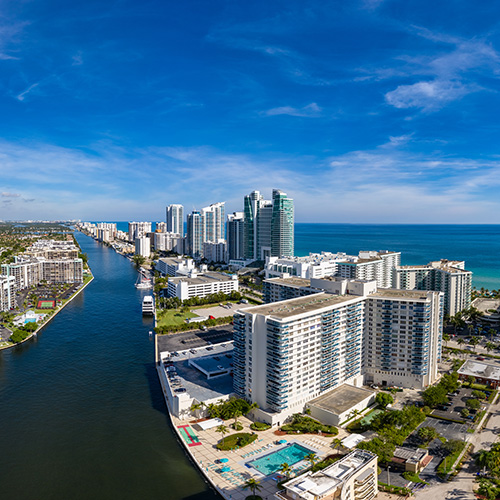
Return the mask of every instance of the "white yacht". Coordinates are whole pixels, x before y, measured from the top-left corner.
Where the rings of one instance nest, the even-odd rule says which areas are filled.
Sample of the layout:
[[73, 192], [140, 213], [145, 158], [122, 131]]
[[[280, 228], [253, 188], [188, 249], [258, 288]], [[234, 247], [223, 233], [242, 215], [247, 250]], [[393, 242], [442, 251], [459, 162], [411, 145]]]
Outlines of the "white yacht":
[[145, 315], [153, 315], [153, 317], [155, 313], [154, 300], [153, 296], [149, 295], [148, 295], [143, 298], [142, 307], [142, 314]]

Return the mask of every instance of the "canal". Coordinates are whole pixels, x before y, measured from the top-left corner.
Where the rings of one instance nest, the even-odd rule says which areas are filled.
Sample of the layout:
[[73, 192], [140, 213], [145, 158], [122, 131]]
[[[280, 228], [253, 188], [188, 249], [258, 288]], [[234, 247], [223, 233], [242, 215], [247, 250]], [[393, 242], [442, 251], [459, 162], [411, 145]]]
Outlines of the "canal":
[[95, 280], [40, 332], [37, 338], [0, 354], [0, 496], [2, 500], [47, 499], [53, 500], [84, 499], [121, 499], [214, 500], [218, 497], [206, 485], [177, 442], [171, 429], [154, 365], [154, 342], [147, 334], [153, 327], [151, 320], [143, 320], [141, 313], [142, 292], [135, 289], [136, 271], [128, 260], [80, 233], [76, 233], [76, 238], [88, 256]]

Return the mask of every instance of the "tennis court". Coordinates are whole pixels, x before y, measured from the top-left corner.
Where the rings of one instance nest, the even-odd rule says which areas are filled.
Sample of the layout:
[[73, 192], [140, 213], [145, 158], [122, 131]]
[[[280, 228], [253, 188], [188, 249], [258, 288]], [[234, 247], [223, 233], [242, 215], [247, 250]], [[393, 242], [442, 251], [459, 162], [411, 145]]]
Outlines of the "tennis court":
[[55, 306], [55, 301], [53, 300], [39, 300], [38, 303], [37, 309], [53, 309]]

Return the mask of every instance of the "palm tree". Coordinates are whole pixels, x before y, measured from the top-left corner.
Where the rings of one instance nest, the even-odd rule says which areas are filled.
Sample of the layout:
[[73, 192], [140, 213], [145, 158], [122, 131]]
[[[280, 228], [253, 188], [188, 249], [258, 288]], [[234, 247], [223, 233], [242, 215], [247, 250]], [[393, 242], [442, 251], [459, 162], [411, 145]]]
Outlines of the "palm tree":
[[496, 330], [492, 328], [491, 327], [488, 331], [488, 333], [490, 336], [490, 341], [492, 341], [493, 337], [496, 333]]
[[193, 403], [190, 408], [190, 411], [194, 413], [195, 412], [205, 407], [205, 403], [204, 402], [200, 402], [198, 403]]
[[445, 343], [447, 348], [447, 344], [451, 339], [451, 338], [449, 334], [443, 334], [442, 337], [442, 338]]
[[496, 345], [491, 342], [487, 342], [485, 345], [486, 350], [489, 352], [490, 352], [495, 349]]
[[281, 464], [280, 468], [278, 470], [284, 474], [287, 478], [288, 481], [292, 469], [291, 468], [289, 464], [285, 462], [286, 463]]
[[232, 411], [232, 417], [234, 418], [233, 429], [236, 429], [236, 427], [238, 423], [238, 417], [242, 416], [242, 413], [240, 409], [236, 408], [235, 407]]
[[476, 336], [474, 336], [470, 339], [470, 343], [473, 347], [475, 353], [476, 349], [477, 346], [480, 342], [480, 338]]
[[224, 443], [224, 435], [228, 433], [229, 431], [229, 430], [225, 425], [221, 424], [216, 428], [216, 432], [217, 432], [221, 433], [222, 437], [223, 445]]
[[305, 454], [304, 459], [307, 460], [311, 465], [312, 468], [318, 460], [318, 455], [317, 457], [316, 453], [310, 453], [306, 455]]
[[260, 490], [263, 487], [260, 485], [260, 481], [253, 479], [255, 478], [250, 478], [245, 481], [245, 482], [243, 486], [243, 489], [247, 489], [247, 488], [251, 489], [252, 493], [252, 496], [255, 497], [255, 492]]
[[341, 439], [337, 438], [334, 438], [332, 442], [332, 444], [334, 451], [337, 450], [341, 451], [340, 450], [342, 446], [342, 442]]

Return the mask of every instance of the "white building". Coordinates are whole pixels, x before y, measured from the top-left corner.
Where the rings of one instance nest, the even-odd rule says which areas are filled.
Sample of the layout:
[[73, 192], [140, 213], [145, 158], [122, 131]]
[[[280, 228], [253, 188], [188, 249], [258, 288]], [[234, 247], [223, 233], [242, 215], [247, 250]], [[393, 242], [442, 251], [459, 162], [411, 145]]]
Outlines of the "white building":
[[427, 290], [442, 291], [444, 294], [444, 313], [453, 316], [458, 312], [469, 307], [471, 303], [472, 271], [465, 271], [465, 261], [452, 261], [443, 259], [439, 261], [435, 261], [423, 266], [398, 266], [395, 270], [393, 286], [397, 288], [411, 290]]
[[151, 232], [151, 222], [128, 222], [128, 238], [130, 242], [135, 242], [136, 239], [142, 237]]
[[155, 250], [162, 251], [171, 251], [179, 254], [183, 254], [184, 239], [179, 233], [163, 232], [154, 232], [154, 246]]
[[184, 237], [184, 207], [179, 204], [172, 204], [166, 207], [166, 232], [176, 233], [181, 235], [181, 237]]
[[155, 268], [158, 271], [164, 276], [169, 276], [173, 277], [180, 276], [186, 276], [195, 271], [196, 271], [195, 261], [193, 259], [180, 257], [178, 258], [160, 258], [157, 262]]
[[274, 499], [279, 500], [371, 500], [377, 496], [378, 490], [377, 456], [365, 450], [355, 450], [338, 461], [322, 470], [315, 472], [306, 472], [284, 483], [284, 490], [276, 493]]
[[0, 311], [8, 311], [16, 306], [15, 299], [16, 281], [14, 276], [0, 276]]
[[351, 259], [354, 261], [356, 257], [341, 253], [320, 252], [322, 253], [311, 253], [307, 256], [301, 257], [267, 257], [265, 267], [266, 278], [279, 277], [286, 277], [286, 275], [303, 278], [318, 278], [326, 276], [334, 276], [337, 272], [337, 263]]
[[343, 262], [337, 263], [337, 276], [350, 279], [372, 280], [376, 280], [379, 287], [390, 288], [393, 284], [393, 269], [400, 265], [401, 256], [401, 252], [381, 251], [360, 251], [358, 257], [353, 260], [349, 259]]
[[225, 240], [220, 240], [217, 242], [203, 242], [203, 255], [207, 262], [211, 262], [226, 263], [228, 259], [227, 258], [227, 246]]
[[150, 238], [149, 238], [145, 236], [143, 237], [139, 237], [135, 239], [135, 253], [136, 255], [140, 255], [147, 258], [150, 256], [151, 252], [151, 245]]
[[168, 297], [177, 297], [182, 301], [196, 296], [203, 297], [220, 292], [229, 294], [233, 291], [239, 291], [238, 275], [229, 275], [224, 273], [212, 272], [206, 272], [197, 276], [194, 272], [190, 277], [181, 277], [169, 278], [167, 292]]
[[167, 225], [167, 223], [165, 222], [158, 222], [156, 223], [155, 232], [161, 233], [165, 233], [168, 232]]
[[[436, 292], [415, 292], [386, 289], [374, 290], [374, 284], [363, 282], [359, 288], [346, 289], [343, 295], [320, 293], [237, 311], [234, 317], [234, 390], [240, 396], [258, 404], [257, 417], [273, 425], [279, 425], [295, 412], [302, 412], [307, 402], [343, 384], [359, 387], [367, 381], [381, 384], [423, 388], [437, 380], [437, 364], [441, 354], [442, 295]], [[334, 286], [344, 287], [341, 281]]]

